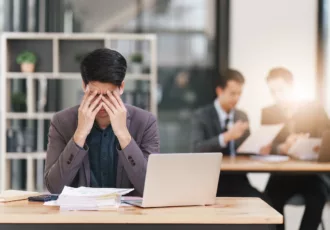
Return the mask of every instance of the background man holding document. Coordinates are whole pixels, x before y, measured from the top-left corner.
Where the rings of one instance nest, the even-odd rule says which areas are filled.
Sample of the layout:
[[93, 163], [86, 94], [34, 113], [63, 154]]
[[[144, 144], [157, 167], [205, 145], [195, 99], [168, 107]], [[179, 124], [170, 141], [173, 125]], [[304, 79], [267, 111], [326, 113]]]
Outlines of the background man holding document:
[[[224, 76], [219, 77], [216, 89], [217, 97], [213, 103], [196, 111], [192, 119], [192, 147], [194, 152], [221, 152], [225, 155], [235, 156], [237, 147], [250, 135], [247, 115], [243, 111], [236, 109], [236, 105], [238, 102], [241, 95], [244, 83], [244, 78], [242, 74], [235, 70], [227, 70]], [[255, 196], [260, 197], [263, 195], [260, 192], [250, 185], [246, 174], [232, 174], [221, 171], [217, 196], [239, 196], [243, 197], [248, 196]]]
[[125, 58], [119, 53], [113, 50], [104, 48], [93, 51], [84, 58], [81, 64], [81, 72], [85, 94], [80, 105], [56, 113], [52, 119], [49, 131], [49, 141], [47, 151], [45, 170], [45, 182], [49, 192], [60, 194], [65, 185], [75, 187], [83, 186], [87, 187], [134, 188], [136, 194], [142, 196], [143, 192], [146, 173], [147, 162], [149, 154], [159, 152], [159, 138], [156, 118], [148, 112], [130, 105], [124, 104], [120, 97], [124, 89], [124, 80], [127, 66]]
[[[269, 146], [265, 146], [262, 150], [262, 154], [282, 154], [287, 155], [291, 146], [300, 138], [317, 137], [321, 137], [323, 133], [329, 124], [328, 118], [323, 108], [316, 103], [298, 103], [292, 99], [293, 87], [293, 77], [290, 71], [284, 68], [274, 68], [269, 73], [267, 77], [267, 83], [272, 95], [275, 100], [275, 105], [262, 109], [262, 125], [280, 124], [284, 122], [284, 127], [275, 139]], [[265, 192], [270, 199], [273, 206], [276, 210], [283, 214], [285, 204], [294, 194], [299, 194], [304, 197], [305, 205], [305, 212], [301, 223], [300, 230], [316, 230], [321, 220], [322, 212], [328, 193], [326, 185], [319, 175], [271, 175], [267, 186]], [[284, 229], [284, 225], [280, 225], [277, 229]]]

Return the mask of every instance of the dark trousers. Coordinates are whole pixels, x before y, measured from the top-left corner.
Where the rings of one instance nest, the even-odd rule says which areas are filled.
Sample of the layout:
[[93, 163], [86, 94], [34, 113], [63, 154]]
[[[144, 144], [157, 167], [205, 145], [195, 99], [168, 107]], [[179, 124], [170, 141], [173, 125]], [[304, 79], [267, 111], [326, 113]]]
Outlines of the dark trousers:
[[265, 194], [263, 194], [257, 190], [257, 189], [250, 185], [250, 184], [246, 175], [247, 174], [231, 174], [226, 172], [222, 172], [220, 175], [217, 196], [222, 197], [258, 197], [262, 199], [268, 203], [270, 203], [270, 201]]
[[[293, 196], [297, 194], [303, 196], [305, 203], [305, 209], [301, 224], [299, 230], [317, 230], [318, 227], [321, 221], [323, 209], [325, 204], [327, 200], [328, 193], [327, 188], [325, 184], [318, 175], [271, 175], [265, 191], [266, 196], [269, 197], [273, 207], [282, 214], [284, 213], [284, 207], [287, 201]], [[284, 230], [284, 224], [276, 226], [278, 230]]]

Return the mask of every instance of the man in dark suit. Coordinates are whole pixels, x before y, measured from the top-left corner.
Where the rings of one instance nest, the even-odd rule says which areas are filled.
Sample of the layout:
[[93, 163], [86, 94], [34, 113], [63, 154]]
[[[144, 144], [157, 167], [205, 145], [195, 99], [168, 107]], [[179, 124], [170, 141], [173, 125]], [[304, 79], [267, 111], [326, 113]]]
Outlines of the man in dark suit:
[[[219, 78], [216, 89], [217, 99], [211, 104], [198, 110], [194, 115], [192, 121], [192, 147], [194, 152], [221, 152], [225, 155], [230, 156], [235, 156], [237, 147], [249, 136], [248, 116], [243, 111], [236, 109], [236, 105], [238, 102], [241, 95], [244, 83], [244, 78], [241, 73], [235, 70], [227, 70], [225, 75]], [[217, 195], [220, 196], [243, 196], [260, 197], [262, 196], [260, 192], [250, 185], [246, 174], [234, 174], [223, 172], [221, 172], [220, 177]]]
[[[293, 88], [293, 77], [290, 71], [284, 68], [274, 68], [269, 73], [267, 77], [267, 83], [276, 102], [275, 105], [262, 109], [262, 124], [278, 124], [285, 123], [284, 127], [271, 145], [264, 147], [262, 152], [265, 154], [287, 154], [291, 146], [300, 138], [305, 138], [306, 135], [313, 137], [321, 137], [323, 132], [328, 128], [329, 123], [328, 118], [323, 108], [319, 104], [314, 102], [304, 103], [298, 103], [294, 101], [292, 96]], [[265, 193], [269, 197], [274, 208], [282, 214], [283, 214], [285, 203], [294, 195], [299, 194], [304, 197], [306, 209], [301, 223], [300, 230], [316, 230], [321, 221], [322, 211], [328, 194], [326, 185], [320, 176], [316, 175], [271, 175]], [[284, 225], [279, 225], [277, 229], [284, 229]]]
[[84, 58], [81, 64], [81, 73], [85, 95], [80, 105], [59, 112], [54, 115], [49, 131], [49, 136], [44, 177], [48, 190], [53, 193], [60, 193], [65, 186], [109, 187], [128, 188], [136, 188], [133, 194], [143, 196], [148, 154], [159, 153], [159, 138], [156, 118], [148, 112], [130, 105], [125, 105], [120, 97], [124, 89], [124, 79], [127, 67], [125, 58], [116, 51], [104, 48], [93, 51]]

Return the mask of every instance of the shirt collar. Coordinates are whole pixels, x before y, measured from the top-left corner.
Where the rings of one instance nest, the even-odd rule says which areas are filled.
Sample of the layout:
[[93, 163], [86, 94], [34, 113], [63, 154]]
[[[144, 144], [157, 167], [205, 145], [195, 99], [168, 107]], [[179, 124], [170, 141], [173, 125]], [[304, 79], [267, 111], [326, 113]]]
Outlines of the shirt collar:
[[228, 118], [231, 120], [235, 119], [234, 118], [234, 109], [232, 109], [229, 113], [229, 114], [222, 108], [217, 98], [216, 100], [215, 98], [214, 105], [219, 117], [224, 120]]

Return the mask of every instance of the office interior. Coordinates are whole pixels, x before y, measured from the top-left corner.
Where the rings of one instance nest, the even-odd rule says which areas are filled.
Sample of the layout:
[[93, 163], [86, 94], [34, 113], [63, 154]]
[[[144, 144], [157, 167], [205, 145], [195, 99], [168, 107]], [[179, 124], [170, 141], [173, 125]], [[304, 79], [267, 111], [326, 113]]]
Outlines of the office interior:
[[[127, 81], [125, 98], [126, 102], [157, 113], [158, 124], [160, 135], [161, 153], [189, 153], [191, 128], [190, 121], [193, 111], [215, 101], [215, 81], [228, 68], [238, 69], [244, 76], [246, 81], [238, 107], [248, 114], [251, 133], [260, 126], [261, 109], [273, 103], [265, 79], [270, 68], [281, 66], [290, 69], [294, 75], [296, 81], [294, 96], [300, 100], [318, 100], [330, 116], [330, 72], [328, 67], [330, 54], [329, 18], [330, 6], [329, 0], [131, 0], [0, 0], [0, 32], [17, 32], [17, 36], [28, 37], [24, 41], [14, 38], [7, 43], [1, 42], [0, 52], [2, 57], [14, 52], [9, 62], [15, 62], [20, 46], [25, 48], [31, 46], [38, 55], [35, 73], [53, 72], [54, 64], [58, 63], [63, 73], [77, 73], [81, 55], [103, 45], [104, 36], [114, 34], [110, 47], [122, 52], [128, 61], [128, 67], [133, 76], [138, 76], [136, 81]], [[11, 112], [26, 112], [28, 84], [34, 84], [36, 97], [32, 100], [35, 110], [41, 113], [55, 112], [78, 104], [83, 93], [81, 80], [77, 78], [65, 79], [36, 78], [32, 83], [26, 78], [12, 77], [0, 83], [10, 82], [6, 87], [6, 100], [1, 99], [1, 116], [7, 112], [8, 103]], [[7, 146], [6, 152], [42, 152], [46, 151], [49, 119], [34, 119], [13, 116], [9, 121], [0, 123]], [[25, 159], [13, 159], [6, 161], [10, 166], [10, 176], [7, 182], [12, 189], [27, 189], [26, 173], [33, 177], [33, 190], [44, 190], [42, 171], [45, 163], [41, 156], [30, 163]], [[304, 205], [287, 205], [286, 214], [293, 218], [286, 218], [291, 229], [298, 229]], [[249, 178], [251, 183], [262, 192], [265, 187], [270, 173], [250, 173]], [[58, 53], [51, 53], [53, 43], [43, 38], [30, 38], [40, 33], [57, 36], [60, 40]], [[16, 75], [20, 70], [18, 65], [7, 70], [1, 57], [0, 67], [2, 73], [12, 72]], [[330, 226], [330, 205], [324, 209], [323, 220], [326, 226]], [[68, 39], [72, 33], [82, 34], [81, 41]], [[16, 138], [19, 148], [9, 149], [9, 142]], [[122, 39], [121, 35], [132, 35], [129, 40]], [[144, 39], [135, 39], [144, 35], [152, 35]], [[72, 50], [70, 59], [64, 53]], [[2, 174], [6, 171], [2, 163]], [[137, 66], [134, 58], [140, 60]], [[148, 79], [149, 74], [153, 80]]]

